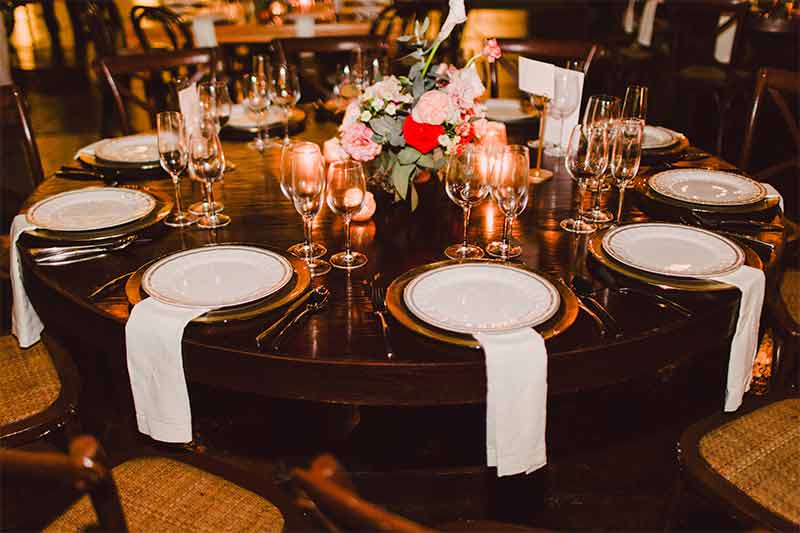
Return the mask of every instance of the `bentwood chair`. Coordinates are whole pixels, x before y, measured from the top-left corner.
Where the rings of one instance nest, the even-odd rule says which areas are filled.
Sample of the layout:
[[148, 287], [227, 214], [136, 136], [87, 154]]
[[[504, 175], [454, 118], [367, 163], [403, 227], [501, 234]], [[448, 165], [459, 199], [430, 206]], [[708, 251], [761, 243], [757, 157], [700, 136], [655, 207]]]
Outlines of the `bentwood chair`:
[[[151, 127], [155, 128], [156, 115], [158, 111], [165, 109], [175, 80], [179, 77], [187, 78], [190, 83], [198, 81], [210, 72], [214, 61], [214, 49], [192, 49], [168, 52], [118, 56], [103, 58], [97, 66], [99, 76], [105, 80], [108, 89], [113, 98], [121, 131], [126, 135], [133, 131], [133, 125], [126, 103], [131, 103], [144, 110], [149, 117]], [[132, 78], [142, 82], [145, 88], [144, 97], [137, 96], [127, 83]]]
[[[582, 66], [582, 70], [587, 78], [593, 62], [606, 53], [598, 44], [580, 41], [568, 41], [544, 39], [498, 39], [498, 43], [504, 55], [496, 61], [489, 64], [490, 90], [491, 98], [499, 97], [499, 82], [498, 63], [516, 80], [518, 75], [516, 58], [519, 56], [554, 63], [561, 66], [568, 60], [577, 60]], [[510, 59], [504, 54], [512, 54], [514, 59]]]
[[70, 443], [69, 454], [45, 453], [0, 449], [0, 464], [5, 476], [24, 481], [63, 482], [86, 495], [43, 530], [51, 532], [70, 532], [98, 529], [105, 531], [256, 531], [275, 532], [307, 529], [306, 520], [274, 484], [254, 479], [249, 475], [209, 457], [186, 454], [174, 458], [159, 456], [139, 457], [128, 460], [111, 469], [107, 465], [103, 450], [93, 437], [83, 434]]
[[151, 43], [144, 26], [151, 24], [161, 30], [168, 38], [171, 44], [171, 50], [188, 49], [194, 47], [193, 35], [187, 24], [178, 14], [166, 7], [159, 7], [136, 5], [131, 8], [130, 17], [133, 28], [142, 49], [147, 52], [154, 48]]
[[675, 496], [678, 509], [684, 504], [686, 489], [716, 502], [733, 518], [747, 528], [781, 531], [798, 531], [800, 527], [800, 492], [797, 487], [800, 476], [800, 398], [794, 396], [769, 403], [762, 402], [742, 408], [737, 413], [720, 413], [694, 424], [683, 433], [678, 445], [678, 456], [682, 474], [680, 488]]

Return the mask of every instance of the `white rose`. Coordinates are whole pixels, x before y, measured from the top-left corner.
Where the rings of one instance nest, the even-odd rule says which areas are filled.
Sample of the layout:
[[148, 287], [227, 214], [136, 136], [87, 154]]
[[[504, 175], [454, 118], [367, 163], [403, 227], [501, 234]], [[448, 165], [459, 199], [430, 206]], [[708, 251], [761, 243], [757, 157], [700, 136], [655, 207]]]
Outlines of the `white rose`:
[[363, 110], [359, 116], [359, 120], [362, 122], [369, 122], [370, 119], [371, 121], [372, 115], [369, 110]]
[[385, 112], [389, 115], [394, 116], [397, 110], [397, 106], [392, 102], [390, 102], [386, 105]]

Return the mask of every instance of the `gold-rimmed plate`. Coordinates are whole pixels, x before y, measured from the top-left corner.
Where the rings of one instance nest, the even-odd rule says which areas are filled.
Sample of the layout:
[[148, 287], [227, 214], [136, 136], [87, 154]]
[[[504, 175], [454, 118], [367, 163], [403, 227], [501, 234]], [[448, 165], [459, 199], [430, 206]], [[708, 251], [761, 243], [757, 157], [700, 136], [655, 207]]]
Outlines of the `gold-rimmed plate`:
[[452, 260], [441, 261], [415, 268], [397, 277], [387, 288], [386, 299], [387, 308], [397, 321], [413, 332], [437, 341], [473, 349], [479, 349], [480, 345], [476, 339], [470, 335], [453, 332], [438, 328], [419, 319], [409, 310], [404, 301], [404, 294], [407, 285], [418, 276], [440, 268], [467, 263], [499, 264], [527, 272], [532, 272], [548, 280], [557, 289], [561, 304], [552, 318], [534, 327], [546, 340], [563, 332], [573, 324], [577, 317], [579, 311], [577, 298], [563, 283], [548, 276], [518, 264], [506, 263], [488, 259], [477, 259], [468, 261]]
[[[280, 254], [290, 262], [294, 271], [290, 280], [278, 291], [262, 299], [242, 305], [213, 310], [193, 320], [194, 323], [214, 324], [251, 319], [259, 316], [289, 304], [305, 292], [309, 288], [311, 281], [311, 274], [305, 261], [272, 247], [249, 243], [225, 243], [258, 247]], [[174, 253], [170, 253], [148, 262], [138, 269], [127, 281], [125, 287], [125, 293], [129, 303], [134, 306], [148, 296], [142, 288], [142, 279], [149, 266]], [[212, 244], [206, 246], [210, 247], [219, 245]]]
[[[602, 266], [639, 282], [666, 290], [674, 290], [694, 292], [704, 292], [730, 290], [734, 286], [709, 279], [678, 278], [648, 273], [628, 266], [616, 261], [605, 252], [602, 243], [607, 230], [593, 233], [588, 241], [588, 250], [593, 258]], [[745, 253], [745, 265], [755, 268], [762, 269], [763, 263], [759, 256], [748, 247], [737, 243]]]

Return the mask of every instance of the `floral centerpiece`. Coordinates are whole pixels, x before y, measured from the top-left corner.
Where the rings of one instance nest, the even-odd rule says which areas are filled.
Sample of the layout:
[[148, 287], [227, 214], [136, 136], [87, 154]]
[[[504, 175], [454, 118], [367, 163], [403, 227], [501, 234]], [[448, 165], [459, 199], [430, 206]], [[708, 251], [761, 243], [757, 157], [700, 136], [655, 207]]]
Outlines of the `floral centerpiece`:
[[433, 61], [440, 44], [447, 38], [454, 27], [467, 19], [463, 0], [450, 0], [450, 10], [439, 34], [429, 47], [423, 36], [429, 26], [427, 18], [422, 24], [415, 23], [414, 35], [399, 38], [415, 49], [402, 59], [411, 65], [406, 76], [389, 76], [365, 88], [362, 94], [348, 105], [339, 132], [338, 145], [334, 149], [342, 155], [363, 162], [373, 162], [372, 181], [394, 195], [395, 200], [409, 199], [412, 211], [417, 207], [418, 198], [414, 183], [424, 175], [442, 168], [448, 156], [460, 147], [482, 136], [486, 127], [485, 108], [477, 99], [483, 95], [485, 88], [474, 67], [475, 60], [484, 55], [492, 62], [501, 55], [495, 39], [488, 40], [481, 54], [474, 57], [461, 69], [443, 63], [434, 65]]

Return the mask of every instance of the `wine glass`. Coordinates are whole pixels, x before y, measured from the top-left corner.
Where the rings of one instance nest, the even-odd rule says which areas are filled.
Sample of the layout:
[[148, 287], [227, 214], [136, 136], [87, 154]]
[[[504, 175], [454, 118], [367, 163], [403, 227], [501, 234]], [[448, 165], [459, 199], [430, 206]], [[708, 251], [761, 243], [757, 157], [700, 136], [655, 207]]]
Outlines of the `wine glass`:
[[564, 150], [562, 146], [563, 131], [565, 119], [573, 113], [577, 107], [579, 102], [578, 94], [580, 89], [578, 82], [578, 77], [573, 70], [556, 68], [554, 75], [554, 87], [553, 96], [549, 104], [549, 108], [551, 115], [559, 120], [559, 132], [557, 145], [553, 147], [549, 147], [546, 151], [547, 155], [554, 156], [564, 156]]
[[175, 198], [175, 210], [163, 221], [167, 225], [173, 227], [183, 227], [196, 223], [196, 218], [193, 214], [183, 211], [180, 187], [180, 175], [186, 169], [188, 162], [188, 146], [183, 115], [179, 112], [172, 111], [157, 113], [157, 129], [158, 145], [161, 167], [169, 174], [173, 181]]
[[[606, 128], [598, 125], [584, 125], [578, 124], [572, 130], [568, 143], [565, 158], [565, 165], [568, 172], [578, 185], [579, 195], [579, 206], [583, 203], [582, 198], [589, 185], [589, 181], [605, 173], [608, 162], [608, 132]], [[560, 222], [561, 228], [574, 233], [591, 233], [597, 229], [596, 225], [577, 216], [576, 218], [567, 218]]]
[[270, 98], [271, 88], [271, 79], [269, 75], [270, 69], [269, 64], [264, 55], [255, 55], [253, 59], [253, 68], [252, 72], [243, 76], [243, 101], [247, 113], [255, 119], [258, 131], [255, 139], [247, 146], [262, 153], [269, 145], [269, 140], [264, 138], [263, 126], [266, 122], [271, 104]]
[[446, 174], [445, 187], [447, 194], [454, 203], [462, 208], [464, 219], [463, 242], [449, 246], [445, 249], [444, 253], [448, 258], [455, 259], [480, 258], [485, 254], [479, 246], [468, 244], [468, 232], [469, 220], [472, 207], [482, 201], [488, 196], [490, 189], [489, 180], [492, 163], [492, 148], [473, 145], [466, 145], [459, 151], [451, 155]]
[[610, 168], [619, 190], [619, 202], [616, 219], [617, 223], [621, 223], [621, 219], [625, 190], [638, 172], [641, 159], [644, 120], [637, 118], [626, 118], [618, 120], [612, 131]]
[[197, 85], [198, 99], [200, 110], [200, 121], [204, 120], [217, 121], [217, 90], [215, 82], [211, 81], [207, 82], [203, 82]]
[[587, 106], [584, 112], [583, 120], [583, 124], [590, 125], [597, 123], [601, 123], [606, 124], [616, 119], [620, 118], [620, 100], [618, 97], [606, 95], [592, 95], [587, 102]]
[[214, 183], [222, 179], [225, 167], [225, 159], [220, 140], [217, 132], [216, 121], [202, 121], [199, 128], [193, 134], [190, 141], [190, 163], [197, 179], [205, 185], [206, 193], [206, 203], [209, 208], [200, 218], [197, 223], [198, 227], [211, 229], [229, 225], [231, 218], [223, 214], [219, 214], [215, 206], [213, 188]]
[[310, 142], [303, 142], [295, 144], [291, 151], [290, 162], [290, 184], [289, 191], [295, 208], [303, 219], [304, 225], [305, 242], [291, 246], [288, 250], [292, 254], [305, 260], [313, 276], [322, 275], [330, 271], [331, 266], [328, 262], [318, 259], [327, 252], [326, 248], [320, 244], [313, 242], [312, 234], [314, 217], [318, 214], [325, 200], [325, 188], [326, 182], [324, 160], [318, 145]]
[[292, 107], [299, 102], [301, 95], [299, 83], [294, 67], [282, 63], [276, 66], [272, 80], [270, 97], [272, 102], [281, 106], [284, 112], [284, 132], [283, 145], [289, 144], [290, 140], [289, 135], [289, 123]]
[[631, 85], [627, 87], [622, 110], [622, 118], [636, 118], [646, 122], [648, 91], [648, 86]]
[[[293, 163], [296, 158], [301, 158], [305, 162], [306, 166], [310, 166], [312, 160], [316, 161], [316, 155], [319, 151], [319, 146], [313, 142], [293, 142], [288, 145], [283, 145], [281, 149], [280, 176], [279, 184], [282, 194], [289, 200], [294, 202], [293, 169]], [[287, 250], [298, 257], [304, 258], [309, 255], [314, 258], [321, 257], [327, 253], [327, 249], [322, 245], [318, 243], [314, 243], [309, 241], [293, 245]]]
[[530, 164], [529, 152], [527, 147], [518, 145], [507, 145], [499, 148], [493, 165], [490, 179], [492, 196], [501, 212], [505, 215], [502, 241], [495, 241], [486, 246], [486, 252], [490, 255], [505, 260], [518, 256], [521, 252], [521, 246], [510, 244], [509, 237], [514, 218], [526, 208], [529, 199], [528, 180]]
[[343, 217], [345, 226], [345, 251], [334, 254], [330, 259], [330, 263], [335, 267], [349, 270], [364, 266], [367, 262], [367, 256], [363, 254], [350, 249], [350, 225], [352, 216], [360, 210], [364, 201], [366, 185], [365, 174], [361, 162], [350, 160], [332, 162], [328, 168], [327, 203], [330, 209], [336, 214]]
[[[227, 82], [223, 81], [219, 81], [215, 83], [216, 93], [216, 111], [220, 129], [226, 126], [229, 121], [232, 112], [233, 104], [228, 88]], [[229, 167], [230, 162], [228, 162]]]

